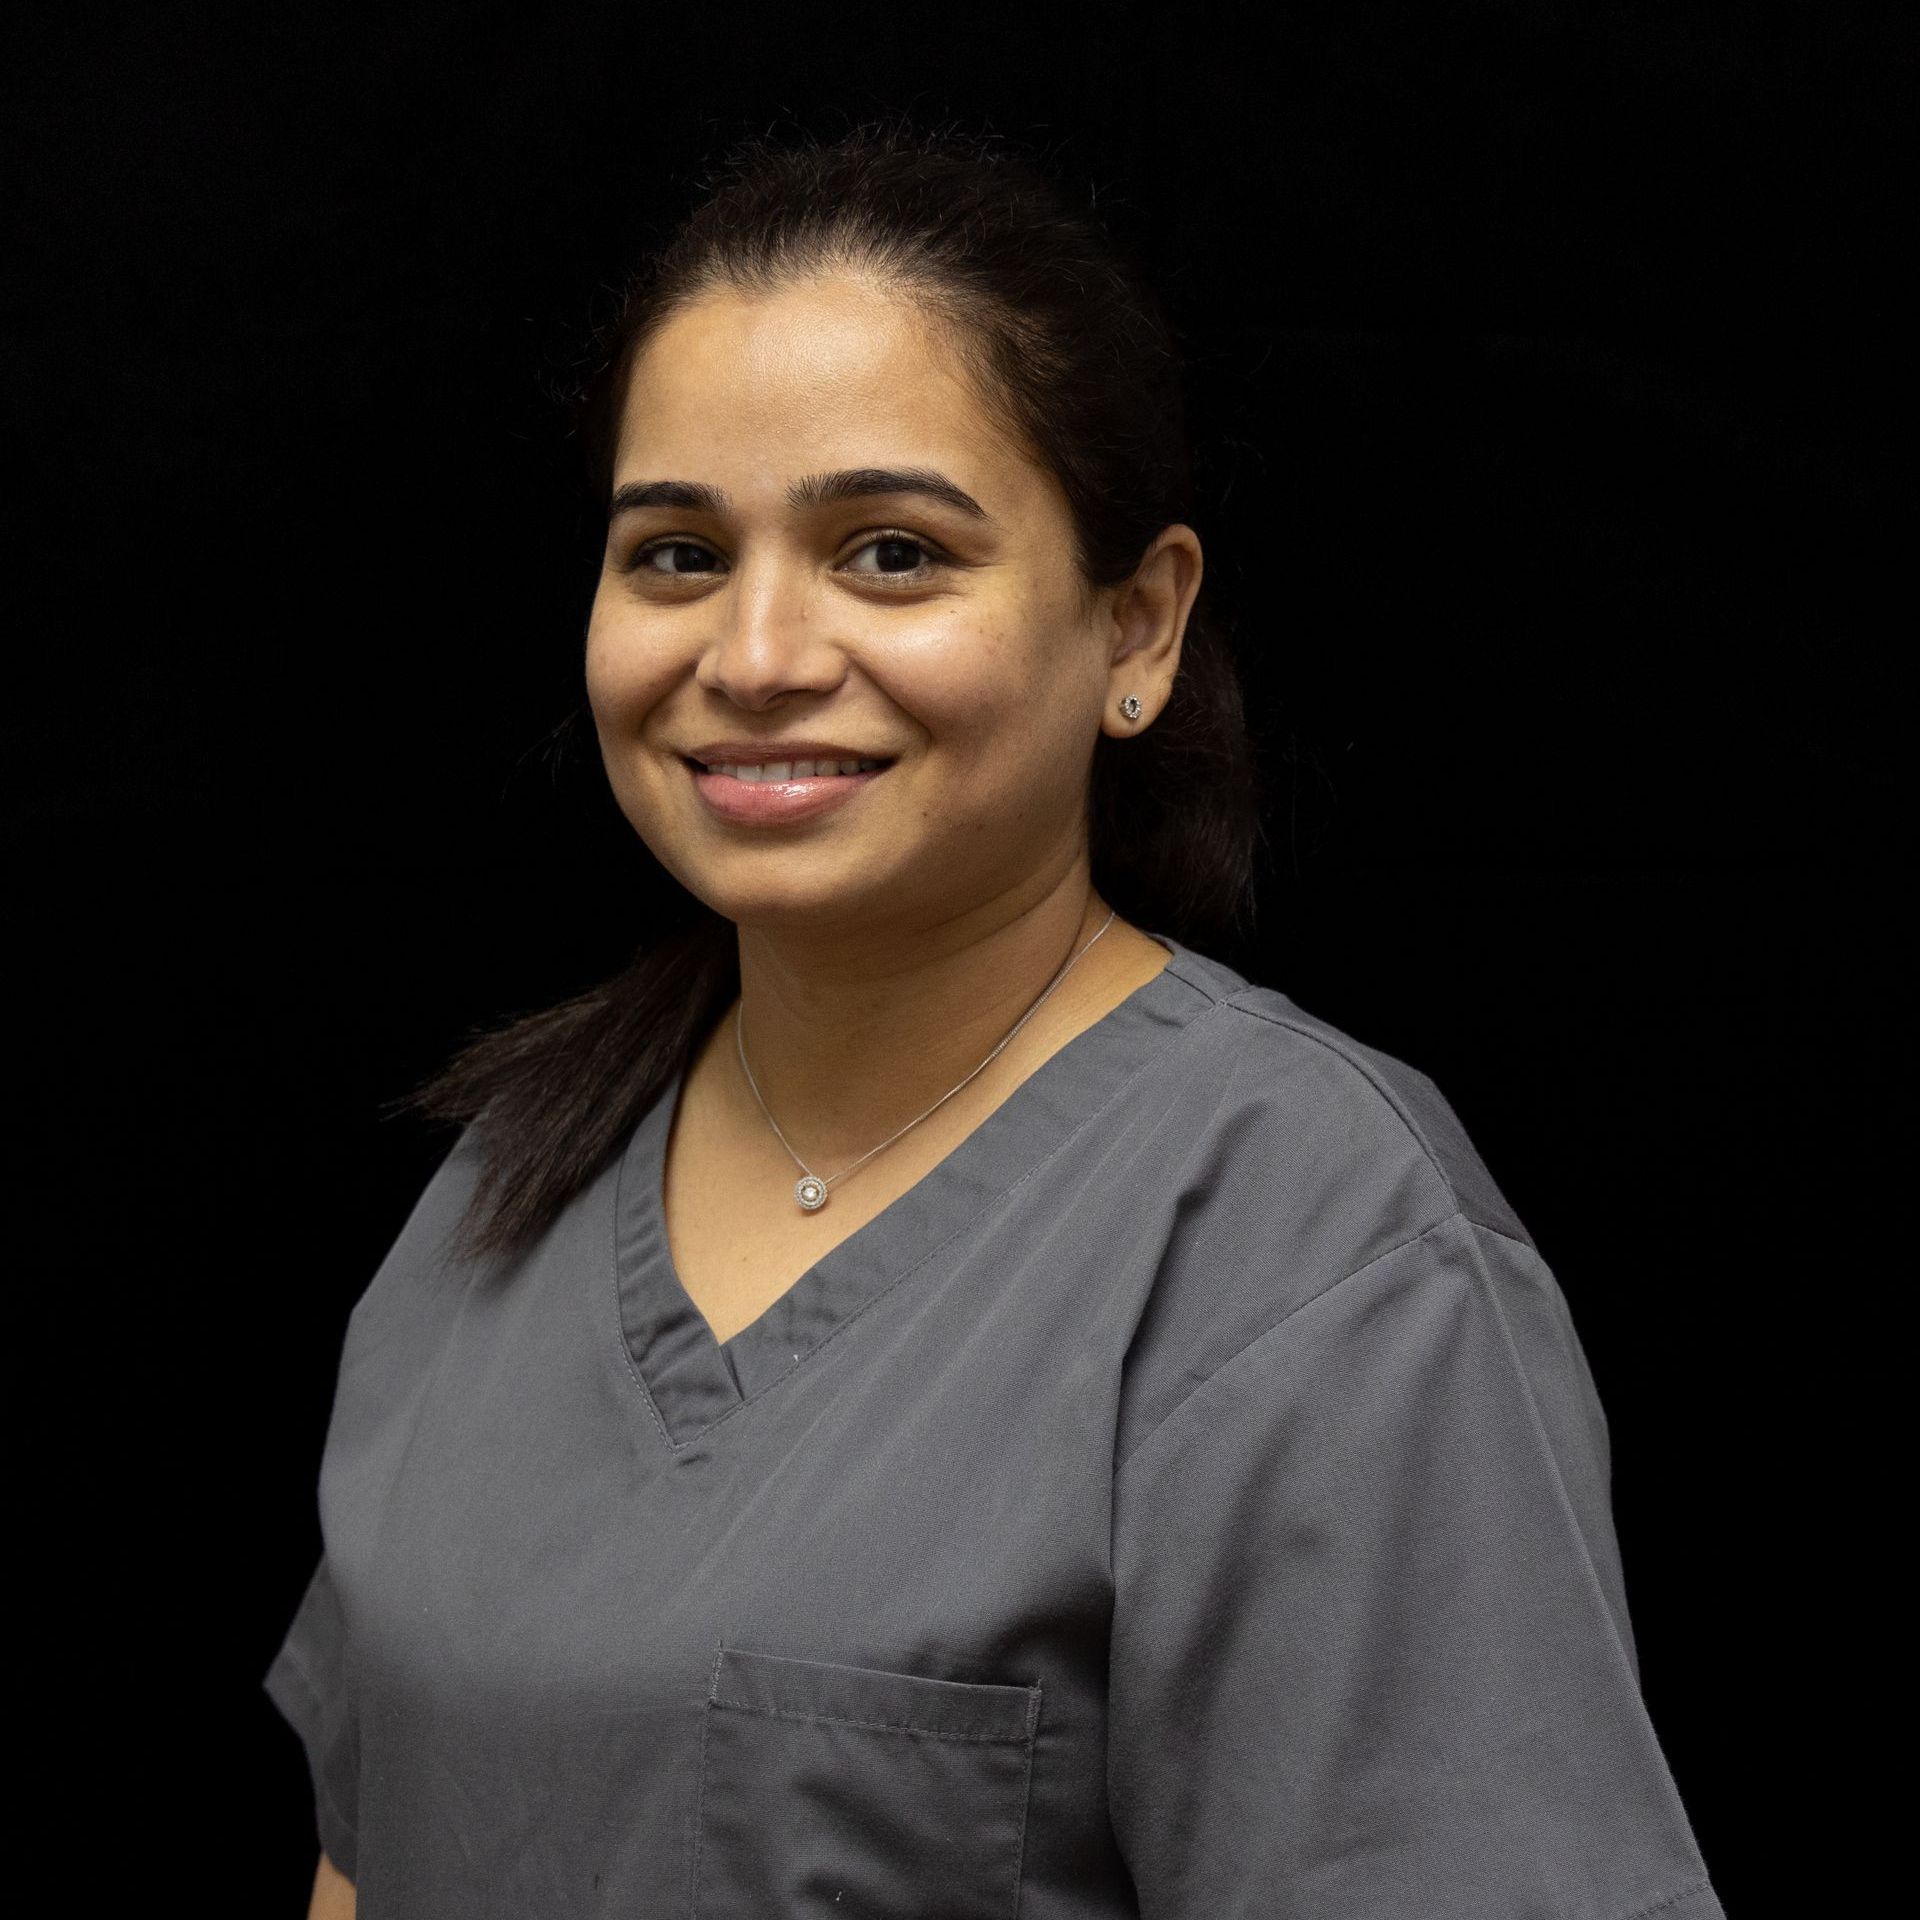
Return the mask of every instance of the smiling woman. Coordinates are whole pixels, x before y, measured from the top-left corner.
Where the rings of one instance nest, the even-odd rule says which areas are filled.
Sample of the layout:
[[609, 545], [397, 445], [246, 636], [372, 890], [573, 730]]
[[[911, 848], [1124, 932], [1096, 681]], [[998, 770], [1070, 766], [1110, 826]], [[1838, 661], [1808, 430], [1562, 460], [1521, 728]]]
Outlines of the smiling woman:
[[697, 1920], [898, 1914], [998, 1920], [1720, 1914], [1641, 1697], [1607, 1493], [1607, 1425], [1556, 1282], [1433, 1085], [1208, 954], [1247, 909], [1259, 796], [1230, 653], [1206, 620], [1172, 330], [1100, 230], [1003, 148], [891, 130], [739, 155], [623, 301], [584, 399], [583, 436], [609, 527], [586, 639], [585, 685], [612, 793], [687, 905], [617, 980], [472, 1043], [416, 1099], [462, 1132], [352, 1314], [320, 1481], [325, 1550], [266, 1683], [308, 1749], [322, 1852], [313, 1913], [443, 1917], [671, 1913]]
[[[1094, 593], [1078, 573], [1073, 510], [1047, 465], [996, 421], [944, 319], [872, 264], [816, 272], [771, 286], [720, 286], [681, 303], [632, 355], [616, 445], [607, 558], [588, 631], [587, 680], [605, 765], [627, 819], [687, 889], [743, 931], [743, 975], [761, 961], [823, 981], [893, 967], [943, 922], [964, 922], [933, 943], [951, 956], [1023, 921], [1056, 952], [1086, 905], [1086, 791], [1092, 745], [1130, 687], [1156, 714], [1165, 707], [1201, 569], [1197, 536], [1180, 522], [1153, 529], [1124, 582]], [[767, 1077], [785, 1091], [832, 1072], [842, 1116], [822, 1116], [826, 1138], [865, 1132], [902, 1093], [897, 1049], [846, 1067], [841, 1049], [822, 1052], [817, 1033], [793, 1047], [775, 1033], [761, 1044]], [[687, 778], [687, 768], [792, 762], [884, 760], [880, 771], [743, 785], [733, 771]], [[818, 821], [832, 811], [835, 828], [803, 837], [714, 833], [715, 825]], [[731, 738], [703, 746], [707, 728], [731, 718]]]

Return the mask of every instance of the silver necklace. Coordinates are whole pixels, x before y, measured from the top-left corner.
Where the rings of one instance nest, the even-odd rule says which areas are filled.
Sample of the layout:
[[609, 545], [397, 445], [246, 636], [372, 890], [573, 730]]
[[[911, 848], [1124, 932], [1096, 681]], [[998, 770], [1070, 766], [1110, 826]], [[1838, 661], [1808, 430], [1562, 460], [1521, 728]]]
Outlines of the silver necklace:
[[1079, 952], [1070, 958], [1014, 1027], [972, 1072], [926, 1111], [838, 1174], [823, 1179], [809, 1170], [779, 1128], [759, 1091], [745, 1056], [741, 1025], [745, 1000], [736, 1009], [736, 1042], [743, 1070], [764, 1114], [804, 1176], [795, 1184], [794, 1195], [802, 1211], [815, 1212], [827, 1203], [828, 1189], [927, 1118], [961, 1090], [999, 1054], [1111, 924], [1117, 910], [1110, 910], [1107, 920]]

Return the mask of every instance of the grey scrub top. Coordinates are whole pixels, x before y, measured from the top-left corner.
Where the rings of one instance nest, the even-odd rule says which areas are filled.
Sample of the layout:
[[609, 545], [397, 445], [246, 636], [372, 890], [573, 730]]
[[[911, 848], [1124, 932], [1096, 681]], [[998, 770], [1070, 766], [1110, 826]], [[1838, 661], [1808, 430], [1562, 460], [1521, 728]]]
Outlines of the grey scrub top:
[[349, 1319], [318, 1490], [325, 1550], [264, 1686], [306, 1746], [324, 1849], [357, 1885], [361, 1920], [601, 1915], [690, 1920], [1174, 1920], [1719, 1920], [1722, 1913], [1642, 1699], [1609, 1502], [1608, 1427], [1562, 1292], [1432, 1083], [1196, 951], [1164, 936], [1167, 968], [1050, 1058], [923, 1180], [823, 1258], [753, 1324], [719, 1344], [675, 1276], [662, 1220], [662, 1167], [676, 1084], [537, 1245], [509, 1265], [466, 1266], [444, 1251], [479, 1169], [470, 1130], [440, 1166]]

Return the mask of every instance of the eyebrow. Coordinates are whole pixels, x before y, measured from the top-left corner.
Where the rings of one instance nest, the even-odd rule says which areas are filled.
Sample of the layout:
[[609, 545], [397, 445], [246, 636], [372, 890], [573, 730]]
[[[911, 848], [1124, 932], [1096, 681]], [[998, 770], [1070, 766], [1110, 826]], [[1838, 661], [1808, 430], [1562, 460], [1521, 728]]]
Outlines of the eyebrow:
[[[991, 524], [991, 517], [975, 499], [942, 474], [930, 469], [858, 468], [806, 476], [787, 489], [788, 504], [796, 509], [879, 495], [918, 494]], [[624, 512], [651, 507], [722, 515], [730, 504], [723, 490], [702, 483], [668, 480], [630, 482], [615, 490], [609, 504], [609, 520]]]

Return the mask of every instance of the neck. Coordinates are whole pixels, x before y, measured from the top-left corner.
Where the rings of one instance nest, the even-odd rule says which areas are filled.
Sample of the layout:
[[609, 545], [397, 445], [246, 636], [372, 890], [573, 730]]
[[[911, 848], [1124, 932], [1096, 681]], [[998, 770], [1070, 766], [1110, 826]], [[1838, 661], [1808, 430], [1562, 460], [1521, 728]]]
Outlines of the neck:
[[709, 1039], [717, 1078], [744, 1123], [772, 1133], [740, 1066], [735, 1037], [736, 1011], [748, 1065], [768, 1109], [806, 1163], [830, 1173], [924, 1113], [985, 1061], [1071, 958], [1087, 950], [1008, 1045], [941, 1112], [963, 1107], [969, 1096], [995, 1100], [1073, 1033], [1111, 1005], [1121, 978], [1141, 973], [1141, 947], [1161, 951], [1116, 918], [1089, 949], [1109, 913], [1081, 866], [1035, 898], [991, 903], [969, 914], [877, 940], [816, 939], [744, 925], [739, 932], [741, 997]]

